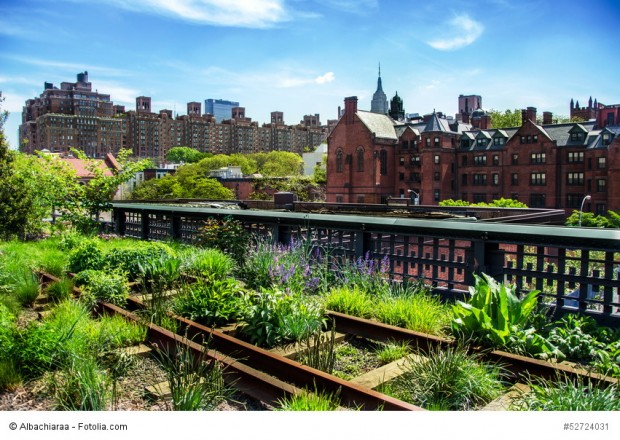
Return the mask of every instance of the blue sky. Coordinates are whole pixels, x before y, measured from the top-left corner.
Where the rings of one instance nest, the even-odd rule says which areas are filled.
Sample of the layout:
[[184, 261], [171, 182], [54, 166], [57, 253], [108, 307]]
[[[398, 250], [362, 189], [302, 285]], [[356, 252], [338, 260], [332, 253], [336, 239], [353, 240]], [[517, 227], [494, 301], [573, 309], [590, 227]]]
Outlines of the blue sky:
[[390, 99], [396, 91], [403, 98], [406, 112], [427, 113], [435, 110], [450, 114], [456, 113], [459, 94], [482, 94], [484, 107], [503, 110], [533, 106], [567, 116], [571, 97], [585, 104], [590, 96], [606, 104], [620, 104], [620, 51], [619, 47], [620, 0], [563, 1], [559, 0], [422, 0], [79, 0], [0, 0], [0, 89], [6, 99], [3, 107], [11, 112], [5, 131], [14, 148], [24, 100], [40, 95], [44, 82], [76, 81], [76, 73], [87, 70], [94, 89], [110, 94], [113, 101], [134, 110], [136, 96], [151, 96], [155, 112], [166, 107], [185, 115], [187, 102], [215, 98], [239, 101], [253, 121], [268, 122], [271, 110], [283, 111], [286, 124], [298, 123], [305, 114], [320, 114], [322, 123], [335, 118], [345, 96], [357, 95], [360, 109], [369, 109], [377, 78], [377, 66], [380, 61], [384, 90]]

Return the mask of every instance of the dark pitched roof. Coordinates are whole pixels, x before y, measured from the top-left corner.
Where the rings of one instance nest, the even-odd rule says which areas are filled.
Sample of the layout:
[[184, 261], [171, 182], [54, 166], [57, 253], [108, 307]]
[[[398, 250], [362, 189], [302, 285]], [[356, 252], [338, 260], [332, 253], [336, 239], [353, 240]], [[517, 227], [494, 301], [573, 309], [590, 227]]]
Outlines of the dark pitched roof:
[[439, 118], [435, 112], [434, 112], [425, 127], [423, 131], [426, 132], [453, 132], [447, 120], [443, 118]]

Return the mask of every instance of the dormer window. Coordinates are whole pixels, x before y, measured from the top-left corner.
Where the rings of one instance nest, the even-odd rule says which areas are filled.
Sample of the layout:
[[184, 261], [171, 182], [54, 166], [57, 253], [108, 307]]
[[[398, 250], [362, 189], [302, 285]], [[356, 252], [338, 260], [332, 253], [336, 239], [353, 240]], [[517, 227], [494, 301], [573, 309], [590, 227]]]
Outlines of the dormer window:
[[499, 146], [504, 145], [505, 141], [506, 140], [502, 137], [495, 137], [493, 140], [493, 142], [495, 146]]
[[485, 146], [486, 144], [486, 140], [481, 138], [479, 139], [477, 139], [477, 146]]
[[610, 145], [612, 138], [610, 133], [604, 133], [602, 137], [603, 143], [603, 145]]
[[583, 141], [584, 139], [584, 133], [580, 132], [575, 132], [570, 134], [570, 140], [573, 141]]

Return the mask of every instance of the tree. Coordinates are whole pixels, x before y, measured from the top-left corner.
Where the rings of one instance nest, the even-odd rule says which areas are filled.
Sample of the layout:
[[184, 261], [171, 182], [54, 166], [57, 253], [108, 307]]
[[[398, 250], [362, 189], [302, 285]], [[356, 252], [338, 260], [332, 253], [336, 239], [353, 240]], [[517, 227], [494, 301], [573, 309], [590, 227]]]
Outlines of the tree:
[[168, 161], [175, 163], [194, 163], [199, 161], [202, 159], [212, 154], [208, 153], [203, 153], [195, 149], [184, 146], [178, 146], [170, 149], [165, 156]]
[[514, 109], [514, 112], [508, 109], [503, 112], [498, 110], [492, 109], [488, 112], [491, 117], [491, 123], [493, 128], [503, 128], [520, 127], [522, 123], [521, 111], [518, 109]]
[[260, 154], [260, 160], [256, 159], [258, 167], [258, 172], [263, 175], [269, 177], [299, 176], [303, 174], [303, 160], [300, 155], [294, 153], [282, 151], [272, 151], [268, 153], [258, 153], [252, 156], [257, 156]]
[[205, 175], [200, 173], [196, 167], [189, 167], [189, 171], [185, 170], [181, 179], [176, 175], [167, 175], [160, 179], [152, 179], [144, 182], [137, 187], [132, 193], [131, 198], [135, 200], [151, 200], [177, 198], [193, 198], [216, 199], [220, 200], [233, 198], [233, 192], [215, 179], [206, 177]]
[[327, 182], [326, 170], [327, 166], [327, 154], [324, 154], [322, 158], [321, 164], [315, 165], [313, 172], [313, 177], [314, 181], [318, 184], [326, 184]]
[[6, 140], [4, 132], [4, 125], [9, 115], [7, 111], [3, 111], [1, 106], [4, 99], [0, 95], [0, 238], [5, 239], [16, 237], [23, 239], [31, 230], [29, 220], [33, 202], [21, 177], [15, 174], [14, 163], [15, 157], [15, 153], [9, 149], [8, 141]]

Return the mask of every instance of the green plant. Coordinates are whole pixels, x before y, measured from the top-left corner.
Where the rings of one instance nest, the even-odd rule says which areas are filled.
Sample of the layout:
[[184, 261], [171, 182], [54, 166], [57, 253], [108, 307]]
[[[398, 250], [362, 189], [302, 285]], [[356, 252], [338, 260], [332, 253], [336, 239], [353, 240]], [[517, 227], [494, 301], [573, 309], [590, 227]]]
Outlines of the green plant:
[[82, 297], [84, 300], [93, 304], [98, 301], [108, 302], [121, 307], [125, 305], [129, 294], [129, 287], [126, 279], [124, 275], [116, 272], [111, 272], [97, 271], [89, 274], [88, 284], [82, 287], [83, 292]]
[[14, 359], [0, 359], [0, 392], [7, 391], [11, 391], [15, 390], [18, 386], [22, 384], [23, 380], [22, 376], [16, 363]]
[[103, 269], [105, 262], [103, 253], [99, 246], [97, 241], [93, 239], [87, 239], [89, 240], [84, 240], [75, 248], [69, 253], [69, 270], [74, 273], [78, 273], [87, 270], [98, 270]]
[[162, 259], [162, 261], [169, 261], [177, 256], [172, 248], [164, 243], [152, 242], [135, 242], [128, 248], [113, 248], [105, 254], [106, 264], [107, 268], [127, 273], [128, 280], [132, 281], [136, 280], [141, 274], [140, 265], [144, 265], [155, 260]]
[[[451, 322], [452, 330], [458, 335], [468, 338], [473, 338], [481, 343], [501, 347], [507, 346], [511, 335], [515, 335], [519, 328], [524, 329], [528, 324], [530, 316], [537, 307], [539, 291], [531, 291], [524, 298], [519, 299], [516, 294], [516, 285], [507, 286], [498, 282], [484, 273], [483, 276], [474, 275], [476, 281], [474, 287], [470, 287], [470, 300], [466, 303], [459, 300], [453, 308], [453, 318]], [[529, 344], [532, 355], [548, 356], [558, 352], [555, 347], [538, 334], [534, 333], [528, 335], [533, 339]]]
[[495, 365], [484, 364], [477, 355], [469, 355], [463, 347], [448, 347], [429, 350], [428, 356], [407, 358], [405, 365], [405, 373], [394, 380], [397, 396], [414, 404], [430, 409], [453, 410], [469, 410], [485, 404], [499, 396], [505, 388], [501, 378], [501, 368]]
[[71, 279], [63, 278], [56, 281], [51, 282], [46, 288], [46, 293], [50, 299], [56, 302], [65, 300], [70, 298], [73, 294], [73, 283]]
[[94, 334], [99, 350], [110, 350], [121, 347], [125, 347], [137, 344], [146, 340], [147, 332], [147, 327], [141, 324], [129, 321], [120, 315], [103, 315], [97, 322], [98, 334]]
[[55, 373], [52, 380], [50, 382], [57, 409], [67, 411], [101, 411], [106, 410], [110, 399], [110, 383], [105, 373], [100, 370], [96, 361], [91, 358], [72, 357], [68, 367]]
[[173, 308], [176, 313], [208, 326], [215, 325], [223, 325], [240, 316], [244, 307], [244, 294], [238, 282], [232, 278], [227, 278], [223, 279], [215, 279], [208, 281], [200, 281], [185, 286], [182, 291], [175, 299], [173, 304]]
[[227, 217], [221, 220], [211, 218], [206, 221], [204, 226], [199, 230], [196, 240], [197, 245], [204, 247], [216, 248], [231, 256], [236, 262], [241, 263], [244, 261], [247, 250], [249, 246], [250, 236], [245, 230], [242, 223], [230, 217]]
[[370, 296], [355, 286], [351, 287], [350, 286], [334, 288], [330, 291], [325, 300], [325, 306], [327, 309], [363, 318], [368, 318], [372, 316], [373, 312], [374, 304]]
[[174, 351], [157, 351], [155, 357], [164, 370], [170, 389], [172, 410], [180, 411], [212, 410], [230, 394], [230, 389], [224, 384], [223, 370], [215, 360], [204, 360], [204, 353], [195, 353], [189, 348], [178, 345]]
[[539, 378], [529, 383], [530, 391], [522, 393], [511, 402], [511, 410], [542, 411], [620, 411], [620, 392], [616, 384], [611, 384], [603, 387], [597, 386], [588, 380], [581, 380], [575, 381], [567, 378], [559, 377], [555, 381]]
[[303, 392], [279, 399], [277, 403], [279, 406], [279, 410], [286, 411], [335, 411], [339, 409], [339, 404], [338, 393], [320, 392], [315, 389], [315, 392], [303, 391]]
[[287, 342], [294, 342], [311, 334], [324, 326], [324, 318], [322, 308], [312, 303], [306, 303], [300, 295], [288, 295], [279, 291], [264, 291], [249, 297], [249, 302], [245, 312], [245, 326], [241, 328], [241, 333], [256, 345], [270, 347]]
[[222, 279], [231, 275], [235, 265], [235, 261], [229, 256], [218, 249], [209, 248], [198, 251], [190, 257], [190, 261], [185, 266], [185, 271], [190, 274], [203, 277], [210, 279]]
[[376, 355], [379, 360], [382, 364], [387, 364], [402, 358], [409, 354], [411, 350], [406, 340], [401, 342], [394, 342], [383, 344], [378, 347], [376, 351]]
[[387, 324], [403, 327], [411, 330], [438, 335], [443, 334], [449, 322], [449, 315], [445, 306], [440, 302], [439, 298], [424, 294], [408, 294], [408, 295], [397, 297], [384, 297], [374, 304], [373, 316], [378, 320]]
[[33, 273], [23, 273], [17, 280], [14, 289], [14, 294], [22, 306], [29, 307], [33, 306], [40, 293], [40, 289], [38, 276]]
[[177, 283], [181, 277], [181, 260], [175, 257], [164, 255], [160, 256], [143, 262], [138, 262], [138, 269], [143, 286], [150, 286], [156, 290], [163, 290], [171, 287]]
[[307, 336], [301, 345], [303, 348], [299, 358], [299, 362], [316, 369], [332, 374], [336, 358], [334, 349], [335, 345], [335, 325], [332, 321], [332, 326], [330, 332], [326, 334], [319, 330]]
[[593, 334], [597, 327], [596, 322], [590, 317], [569, 314], [555, 322], [548, 335], [547, 340], [558, 348], [569, 360], [576, 361], [589, 361], [596, 356], [597, 350], [605, 348], [605, 344], [597, 340]]

